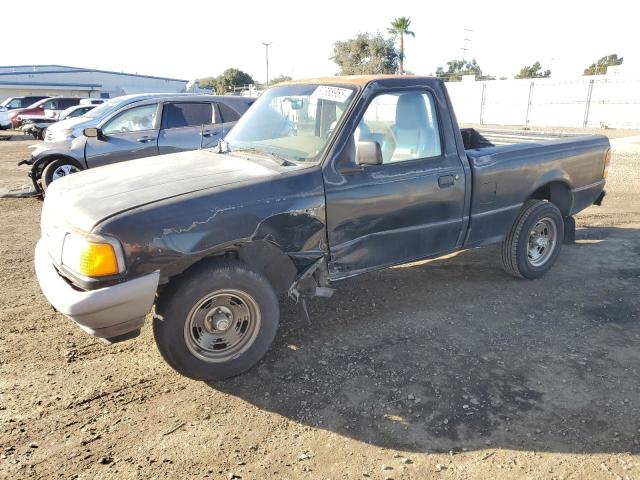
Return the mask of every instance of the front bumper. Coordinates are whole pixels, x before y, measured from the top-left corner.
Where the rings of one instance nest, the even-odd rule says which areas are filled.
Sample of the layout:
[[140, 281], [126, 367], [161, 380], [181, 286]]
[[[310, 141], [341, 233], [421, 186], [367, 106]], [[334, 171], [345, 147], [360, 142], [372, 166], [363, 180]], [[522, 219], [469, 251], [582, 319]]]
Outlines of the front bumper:
[[36, 273], [42, 292], [54, 308], [72, 320], [87, 333], [97, 337], [113, 341], [121, 337], [137, 333], [144, 323], [145, 317], [153, 305], [159, 280], [159, 271], [115, 285], [95, 290], [87, 291], [77, 290], [67, 283], [57, 272], [50, 258], [42, 238], [36, 246], [35, 257], [35, 265]]

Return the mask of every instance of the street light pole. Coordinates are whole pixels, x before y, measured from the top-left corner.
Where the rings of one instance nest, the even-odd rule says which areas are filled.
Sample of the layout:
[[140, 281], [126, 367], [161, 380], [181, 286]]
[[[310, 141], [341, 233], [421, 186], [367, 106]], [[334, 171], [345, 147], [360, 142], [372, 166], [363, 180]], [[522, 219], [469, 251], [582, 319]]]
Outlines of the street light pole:
[[260, 42], [265, 46], [266, 50], [266, 85], [268, 88], [269, 84], [269, 46], [273, 43], [271, 42]]

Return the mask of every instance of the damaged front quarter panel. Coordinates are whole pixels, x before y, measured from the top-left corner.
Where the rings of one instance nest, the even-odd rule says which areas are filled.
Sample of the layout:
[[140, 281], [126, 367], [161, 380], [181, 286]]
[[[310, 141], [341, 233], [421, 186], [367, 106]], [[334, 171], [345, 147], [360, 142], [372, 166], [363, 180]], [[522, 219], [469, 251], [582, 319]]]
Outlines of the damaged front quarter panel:
[[[325, 271], [328, 254], [326, 234], [325, 201], [322, 175], [318, 166], [296, 169], [278, 169], [270, 175], [251, 181], [229, 183], [187, 195], [170, 198], [121, 213], [99, 224], [94, 231], [119, 238], [123, 244], [127, 266], [127, 276], [136, 277], [157, 270], [161, 272], [161, 284], [166, 283], [198, 262], [223, 255], [231, 255], [260, 270], [268, 277], [277, 292], [290, 294], [295, 298], [306, 292], [325, 295], [326, 276], [319, 276], [319, 271]], [[310, 279], [324, 278], [312, 289], [307, 287]]]

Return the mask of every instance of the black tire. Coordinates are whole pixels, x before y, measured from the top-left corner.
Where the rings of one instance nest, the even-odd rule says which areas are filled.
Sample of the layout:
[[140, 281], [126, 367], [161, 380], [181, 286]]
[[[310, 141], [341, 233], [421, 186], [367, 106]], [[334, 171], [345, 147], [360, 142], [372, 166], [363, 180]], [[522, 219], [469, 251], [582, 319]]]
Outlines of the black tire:
[[[523, 206], [510, 231], [501, 246], [501, 258], [503, 267], [506, 272], [518, 278], [536, 279], [542, 276], [553, 266], [560, 252], [564, 236], [564, 225], [562, 215], [558, 208], [550, 202], [539, 200], [528, 200]], [[531, 255], [530, 246], [530, 239], [535, 244], [534, 228], [539, 226], [543, 232], [546, 226], [548, 231], [555, 229], [554, 235], [555, 239], [552, 244], [545, 247], [537, 247], [543, 251], [538, 259]]]
[[[274, 339], [279, 321], [279, 307], [276, 294], [266, 278], [259, 272], [238, 261], [221, 260], [212, 263], [196, 266], [181, 277], [172, 281], [161, 295], [156, 305], [156, 315], [153, 322], [154, 337], [159, 350], [166, 362], [179, 373], [193, 379], [207, 381], [223, 380], [240, 374], [251, 368], [266, 354]], [[197, 336], [209, 338], [218, 335], [224, 335], [210, 325], [214, 332], [189, 328], [192, 319], [206, 310], [205, 319], [219, 318], [211, 312], [223, 303], [217, 303], [214, 297], [222, 292], [241, 292], [248, 303], [254, 302], [258, 309], [257, 321], [254, 315], [255, 327], [246, 326], [245, 343], [241, 350], [233, 350], [229, 347], [228, 359], [224, 357], [225, 352], [218, 353], [212, 349], [199, 349]], [[227, 331], [233, 335], [241, 330], [235, 326], [242, 324], [232, 315]], [[212, 296], [214, 300], [207, 304], [205, 300]], [[211, 359], [206, 355], [222, 355]]]
[[46, 136], [47, 128], [42, 128], [37, 134], [37, 138], [41, 140], [44, 140]]
[[43, 171], [41, 176], [41, 180], [42, 186], [45, 191], [52, 182], [58, 178], [57, 172], [60, 172], [61, 167], [69, 167], [68, 169], [70, 173], [67, 173], [67, 175], [79, 171], [78, 167], [74, 163], [69, 160], [65, 159], [57, 159], [47, 164]]

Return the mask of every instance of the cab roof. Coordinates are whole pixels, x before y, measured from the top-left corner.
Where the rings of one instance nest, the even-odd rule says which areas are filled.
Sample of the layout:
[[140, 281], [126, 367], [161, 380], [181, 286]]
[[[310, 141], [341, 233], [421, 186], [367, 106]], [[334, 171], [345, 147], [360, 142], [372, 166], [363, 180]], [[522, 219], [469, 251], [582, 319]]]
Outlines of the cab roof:
[[410, 75], [384, 74], [378, 74], [374, 75], [356, 75], [340, 76], [318, 77], [294, 80], [286, 81], [276, 85], [305, 84], [327, 84], [331, 85], [336, 84], [346, 85], [363, 86], [373, 81], [386, 79], [411, 78], [409, 79], [429, 78], [433, 77], [425, 77]]

